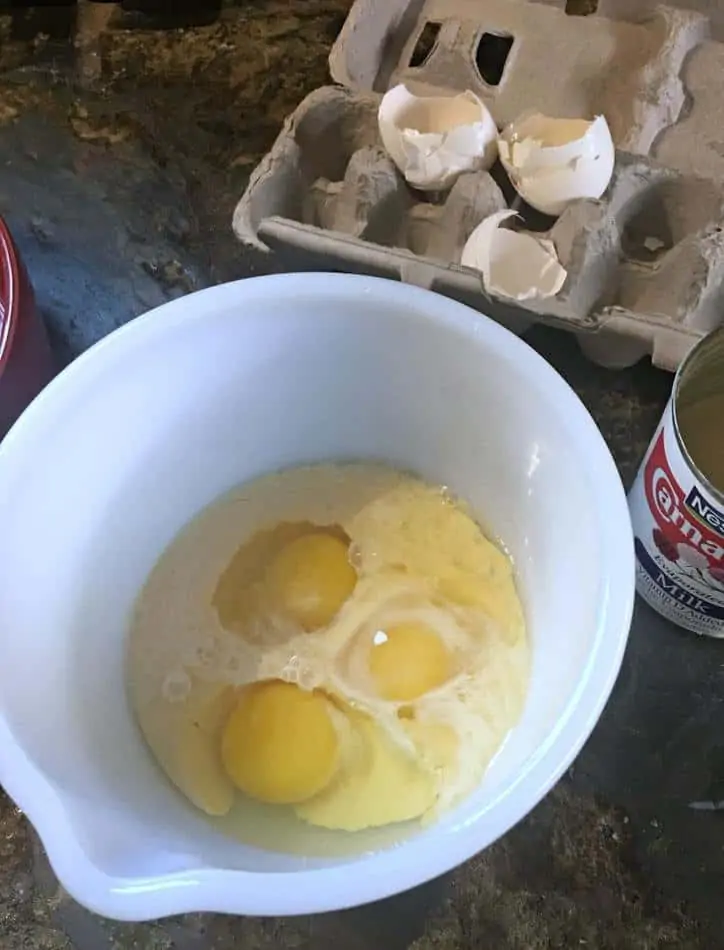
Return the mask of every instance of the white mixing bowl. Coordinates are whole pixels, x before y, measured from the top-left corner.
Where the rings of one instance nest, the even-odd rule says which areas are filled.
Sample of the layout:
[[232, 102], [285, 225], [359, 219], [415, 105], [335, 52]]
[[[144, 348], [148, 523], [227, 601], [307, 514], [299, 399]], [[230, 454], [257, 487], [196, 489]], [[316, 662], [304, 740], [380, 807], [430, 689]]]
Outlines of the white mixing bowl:
[[[614, 463], [592, 419], [566, 383], [524, 343], [488, 319], [433, 293], [378, 279], [322, 274], [289, 275], [236, 282], [173, 301], [116, 332], [81, 357], [41, 394], [0, 447], [0, 781], [37, 828], [60, 880], [78, 901], [106, 916], [137, 920], [195, 910], [284, 915], [340, 908], [385, 897], [445, 872], [495, 841], [535, 805], [569, 765], [595, 725], [616, 678], [629, 631], [634, 585], [632, 542], [625, 497]], [[164, 781], [141, 740], [127, 703], [124, 686], [124, 648], [130, 609], [142, 583], [163, 549], [194, 513], [235, 484], [283, 466], [334, 458], [378, 458], [413, 470], [460, 493], [514, 555], [535, 653], [526, 712], [476, 792], [434, 825], [395, 847], [354, 858], [312, 859], [255, 850], [221, 836]]]

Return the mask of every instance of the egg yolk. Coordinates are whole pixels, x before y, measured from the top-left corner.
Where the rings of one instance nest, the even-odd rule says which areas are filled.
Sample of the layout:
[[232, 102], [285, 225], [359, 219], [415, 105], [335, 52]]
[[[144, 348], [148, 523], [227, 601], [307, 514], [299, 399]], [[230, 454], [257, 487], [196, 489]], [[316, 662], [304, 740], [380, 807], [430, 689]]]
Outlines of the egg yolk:
[[246, 688], [226, 723], [222, 736], [221, 751], [224, 768], [236, 787], [250, 797], [269, 804], [295, 804], [303, 802], [317, 794], [329, 784], [337, 769], [339, 749], [337, 733], [330, 715], [330, 704], [321, 694], [304, 691], [295, 685], [279, 681], [269, 681]]
[[308, 632], [329, 624], [356, 586], [357, 575], [348, 558], [348, 547], [339, 539], [326, 533], [311, 533], [303, 536], [286, 545], [279, 553], [269, 567], [266, 578], [270, 595], [281, 608]]
[[379, 695], [386, 700], [396, 702], [410, 702], [441, 685], [451, 674], [451, 661], [448, 651], [438, 635], [422, 623], [399, 623], [375, 634], [369, 657], [369, 669]]

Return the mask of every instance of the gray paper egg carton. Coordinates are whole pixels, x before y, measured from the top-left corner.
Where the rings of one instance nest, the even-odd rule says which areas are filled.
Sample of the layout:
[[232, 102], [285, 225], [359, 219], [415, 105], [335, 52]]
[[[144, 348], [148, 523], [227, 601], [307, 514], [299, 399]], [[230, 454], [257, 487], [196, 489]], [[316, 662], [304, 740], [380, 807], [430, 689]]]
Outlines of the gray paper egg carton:
[[[521, 333], [536, 321], [574, 331], [585, 354], [600, 364], [621, 368], [650, 353], [655, 364], [673, 371], [698, 338], [724, 321], [724, 123], [721, 119], [724, 85], [724, 16], [714, 22], [696, 9], [708, 6], [706, 0], [689, 0], [675, 8], [639, 3], [636, 22], [626, 10], [632, 0], [601, 0], [596, 16], [567, 16], [563, 0], [356, 0], [329, 59], [335, 85], [314, 90], [288, 119], [272, 148], [255, 170], [234, 214], [234, 232], [244, 244], [279, 256], [296, 269], [332, 269], [390, 277], [426, 287], [466, 303]], [[489, 172], [467, 173], [445, 194], [422, 194], [409, 188], [380, 145], [376, 114], [383, 92], [402, 80], [417, 93], [472, 90], [484, 100], [500, 128], [531, 107], [551, 116], [589, 117], [606, 114], [618, 152], [611, 186], [600, 201], [577, 201], [556, 221], [531, 211], [518, 199], [498, 164]], [[523, 227], [552, 238], [569, 278], [556, 298], [518, 302], [487, 295], [478, 272], [458, 265], [466, 238], [483, 217], [508, 205], [521, 211]], [[499, 84], [484, 81], [488, 64], [475, 58], [483, 34], [513, 38]], [[433, 48], [419, 65], [420, 43], [437, 30]]]

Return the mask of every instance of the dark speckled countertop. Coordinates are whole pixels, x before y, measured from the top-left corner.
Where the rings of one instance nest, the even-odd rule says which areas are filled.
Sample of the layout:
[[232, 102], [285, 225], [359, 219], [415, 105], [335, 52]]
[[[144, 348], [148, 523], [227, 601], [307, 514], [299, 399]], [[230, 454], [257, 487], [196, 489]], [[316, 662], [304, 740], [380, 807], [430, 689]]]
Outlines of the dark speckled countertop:
[[[221, 280], [258, 273], [267, 266], [241, 252], [230, 232], [231, 212], [252, 167], [271, 143], [283, 118], [307, 92], [326, 81], [326, 53], [348, 10], [349, 0], [249, 0], [225, 4], [225, 17], [189, 27], [189, 12], [179, 13], [178, 29], [149, 29], [148, 20], [129, 14], [123, 32], [114, 25], [118, 4], [53, 5], [0, 17], [0, 206], [22, 247], [58, 357], [67, 361], [114, 327], [166, 299]], [[680, 633], [639, 604], [622, 673], [607, 711], [574, 766], [539, 807], [498, 844], [446, 877], [378, 905], [314, 918], [266, 921], [194, 915], [157, 924], [123, 925], [102, 921], [80, 908], [59, 888], [33, 832], [9, 801], [0, 798], [0, 950], [303, 950], [659, 950], [716, 950], [724, 945], [721, 905], [724, 874], [724, 813], [693, 805], [724, 800], [724, 689], [722, 644]], [[645, 363], [625, 372], [606, 372], [586, 362], [569, 336], [536, 329], [528, 339], [574, 386], [599, 423], [628, 484], [664, 405], [671, 379]]]

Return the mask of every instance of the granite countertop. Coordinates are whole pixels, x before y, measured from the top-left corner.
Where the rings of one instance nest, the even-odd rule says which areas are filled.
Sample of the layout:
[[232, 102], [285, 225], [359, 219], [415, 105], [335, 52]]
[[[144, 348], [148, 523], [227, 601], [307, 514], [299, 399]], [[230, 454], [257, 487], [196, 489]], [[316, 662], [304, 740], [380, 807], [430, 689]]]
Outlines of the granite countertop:
[[[110, 2], [33, 8], [0, 18], [0, 212], [8, 219], [26, 260], [58, 357], [66, 362], [111, 329], [158, 303], [211, 283], [264, 271], [273, 265], [243, 254], [230, 233], [231, 212], [251, 169], [271, 143], [283, 118], [308, 91], [325, 82], [327, 52], [347, 13], [349, 0], [239, 0], [225, 4], [225, 17], [184, 29], [148, 29], [148, 20], [128, 13], [124, 32], [112, 26], [121, 6]], [[58, 885], [33, 832], [9, 800], [0, 798], [0, 950], [201, 950], [303, 948], [314, 950], [550, 950], [580, 948], [595, 950], [711, 950], [724, 945], [720, 890], [724, 872], [724, 814], [711, 805], [724, 800], [723, 666], [721, 645], [677, 631], [639, 603], [622, 672], [610, 704], [574, 767], [531, 815], [496, 845], [453, 873], [411, 892], [370, 907], [312, 918], [266, 921], [194, 915], [154, 924], [127, 925], [101, 921], [75, 904]], [[598, 422], [628, 484], [664, 406], [672, 378], [644, 363], [624, 372], [607, 372], [585, 361], [570, 336], [536, 329], [528, 337], [578, 391]]]

